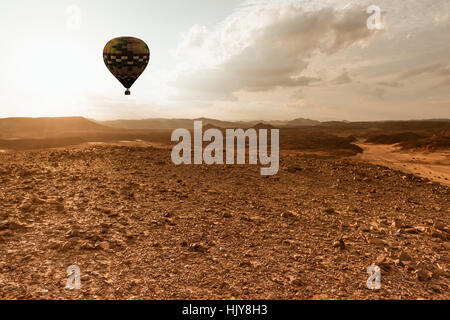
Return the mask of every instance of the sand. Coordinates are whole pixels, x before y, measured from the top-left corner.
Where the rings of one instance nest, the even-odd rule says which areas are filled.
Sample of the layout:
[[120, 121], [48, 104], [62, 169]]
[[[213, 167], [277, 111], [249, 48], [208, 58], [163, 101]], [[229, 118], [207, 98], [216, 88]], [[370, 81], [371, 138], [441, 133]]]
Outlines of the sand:
[[401, 150], [397, 145], [380, 145], [364, 143], [359, 143], [357, 144], [365, 151], [355, 157], [372, 163], [384, 165], [408, 173], [412, 173], [425, 178], [450, 186], [450, 151], [432, 152], [420, 152], [411, 150], [405, 151]]

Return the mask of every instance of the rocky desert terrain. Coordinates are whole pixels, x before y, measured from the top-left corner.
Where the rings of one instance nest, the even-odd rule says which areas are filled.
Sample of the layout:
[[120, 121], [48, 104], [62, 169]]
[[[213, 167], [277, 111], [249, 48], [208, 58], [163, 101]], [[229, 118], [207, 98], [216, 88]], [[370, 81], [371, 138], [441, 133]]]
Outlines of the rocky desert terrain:
[[[68, 148], [0, 152], [0, 298], [5, 299], [450, 299], [450, 241], [449, 235], [450, 187], [430, 180], [351, 157], [307, 154], [297, 150], [281, 151], [280, 170], [276, 176], [260, 176], [258, 165], [187, 165], [175, 166], [170, 160], [170, 149], [148, 145], [88, 144]], [[81, 290], [65, 289], [67, 277], [66, 268], [77, 264], [81, 271]], [[368, 267], [374, 264], [381, 268], [381, 290], [369, 290], [366, 286]]]

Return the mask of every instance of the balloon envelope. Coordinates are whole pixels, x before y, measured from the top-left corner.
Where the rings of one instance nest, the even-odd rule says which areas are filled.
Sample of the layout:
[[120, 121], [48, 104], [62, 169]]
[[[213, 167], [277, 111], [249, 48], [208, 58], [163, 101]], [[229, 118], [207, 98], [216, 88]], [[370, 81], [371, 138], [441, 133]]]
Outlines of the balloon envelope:
[[125, 94], [129, 95], [130, 93], [129, 89], [144, 71], [148, 64], [150, 57], [150, 51], [146, 43], [139, 39], [131, 37], [121, 37], [110, 40], [105, 46], [103, 54], [104, 62], [109, 70], [122, 84], [127, 89]]

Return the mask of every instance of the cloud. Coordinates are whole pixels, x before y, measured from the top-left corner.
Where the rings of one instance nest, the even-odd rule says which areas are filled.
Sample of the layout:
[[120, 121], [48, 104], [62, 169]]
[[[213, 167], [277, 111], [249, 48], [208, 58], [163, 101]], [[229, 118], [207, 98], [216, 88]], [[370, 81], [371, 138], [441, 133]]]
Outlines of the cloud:
[[450, 77], [450, 66], [448, 66], [444, 68], [438, 70], [437, 73], [438, 75], [446, 77]]
[[346, 70], [344, 70], [344, 72], [342, 74], [332, 81], [332, 83], [336, 85], [340, 85], [347, 84], [352, 82], [352, 78], [351, 78]]
[[446, 70], [444, 64], [440, 63], [436, 63], [436, 64], [429, 65], [424, 67], [418, 68], [402, 73], [398, 78], [399, 80], [403, 80], [414, 77], [422, 75], [428, 73], [433, 73], [438, 74], [444, 70]]
[[443, 87], [445, 87], [450, 86], [450, 78], [447, 79], [437, 85], [436, 88]]
[[446, 87], [450, 85], [450, 68], [447, 64], [441, 63], [437, 63], [423, 67], [414, 69], [406, 72], [402, 74], [398, 77], [399, 80], [403, 80], [419, 76], [426, 74], [430, 74], [439, 79], [446, 78], [443, 80], [439, 80], [439, 83], [433, 86], [434, 89], [439, 88]]
[[369, 89], [365, 91], [365, 94], [370, 97], [373, 98], [380, 100], [384, 100], [387, 92], [384, 88], [372, 88], [374, 89]]
[[184, 37], [183, 41], [181, 42], [179, 46], [179, 50], [190, 48], [201, 47], [206, 39], [206, 38], [208, 34], [207, 28], [204, 26], [198, 25], [194, 25]]
[[376, 83], [381, 86], [388, 87], [392, 87], [397, 88], [402, 87], [402, 84], [400, 82], [394, 81], [386, 82], [388, 81], [383, 81]]
[[[233, 100], [235, 92], [244, 91], [268, 91], [278, 88], [286, 88], [308, 86], [322, 79], [315, 77], [308, 77], [302, 74], [307, 68], [311, 60], [318, 55], [332, 55], [355, 44], [365, 45], [375, 34], [366, 27], [367, 16], [363, 8], [355, 6], [344, 11], [339, 11], [333, 8], [325, 8], [314, 11], [307, 11], [291, 4], [280, 3], [255, 8], [240, 15], [234, 15], [213, 32], [209, 32], [198, 26], [193, 27], [177, 50], [177, 57], [192, 56], [191, 48], [202, 51], [201, 60], [208, 61], [199, 66], [198, 61], [191, 64], [196, 67], [181, 72], [172, 84], [179, 89], [178, 99], [216, 100]], [[350, 76], [343, 74], [337, 81], [341, 84], [351, 82]], [[207, 57], [203, 56], [207, 52]]]

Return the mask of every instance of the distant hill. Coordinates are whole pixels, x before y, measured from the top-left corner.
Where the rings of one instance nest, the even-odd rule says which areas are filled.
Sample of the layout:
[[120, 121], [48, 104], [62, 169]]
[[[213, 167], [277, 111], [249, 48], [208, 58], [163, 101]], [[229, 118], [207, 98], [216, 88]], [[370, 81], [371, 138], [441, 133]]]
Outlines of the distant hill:
[[81, 117], [60, 117], [58, 118], [8, 118], [0, 119], [0, 149], [13, 149], [17, 150], [39, 148], [58, 147], [89, 142], [130, 141], [138, 140], [170, 144], [171, 132], [177, 128], [183, 128], [192, 129], [194, 120], [203, 120], [203, 129], [216, 128], [223, 130], [227, 128], [248, 128], [265, 129], [280, 128], [280, 144], [283, 149], [323, 151], [346, 154], [354, 154], [362, 151], [353, 142], [357, 140], [364, 139], [369, 142], [380, 144], [390, 144], [399, 143], [403, 148], [412, 149], [420, 149], [430, 151], [448, 149], [450, 145], [450, 120], [444, 119], [438, 120], [357, 122], [338, 121], [322, 122], [300, 118], [289, 121], [224, 121], [206, 118], [190, 119], [164, 119], [120, 120], [99, 122]]
[[153, 119], [131, 120], [115, 120], [99, 122], [104, 125], [115, 128], [131, 129], [135, 130], [156, 129], [169, 129], [191, 127], [193, 122], [194, 121], [187, 119], [162, 119], [157, 118]]
[[399, 144], [400, 147], [404, 149], [420, 149], [425, 151], [446, 150], [450, 149], [450, 136], [445, 132], [426, 135], [422, 134], [418, 134], [410, 132], [405, 132], [397, 134], [386, 134], [371, 136], [365, 141], [369, 143], [382, 144]]
[[265, 121], [258, 120], [252, 121], [224, 121], [208, 118], [186, 119], [170, 119], [157, 118], [153, 119], [133, 120], [120, 120], [104, 121], [99, 123], [115, 128], [132, 129], [136, 130], [155, 129], [165, 129], [188, 128], [193, 128], [193, 122], [196, 120], [200, 120], [203, 122], [203, 126], [209, 125], [220, 128], [248, 128], [253, 127], [258, 124], [269, 125], [275, 127], [299, 127], [320, 125], [319, 121], [300, 118], [289, 121], [279, 121], [281, 120]]
[[79, 133], [106, 132], [112, 132], [117, 130], [97, 123], [82, 117], [56, 117], [54, 118], [6, 118], [0, 119], [0, 138], [5, 139], [14, 139], [29, 138], [33, 139], [38, 138], [42, 138], [58, 136], [72, 136]]
[[287, 126], [291, 127], [310, 126], [315, 126], [320, 124], [321, 123], [320, 121], [307, 119], [302, 118], [298, 118], [287, 122], [286, 125]]
[[394, 130], [399, 131], [412, 130], [410, 131], [419, 130], [437, 130], [448, 129], [450, 126], [450, 119], [433, 119], [429, 120], [416, 120], [394, 121], [376, 121], [358, 122], [336, 121], [322, 122], [319, 127], [326, 128], [355, 129], [358, 130], [365, 129], [369, 129]]
[[131, 129], [135, 130], [158, 129], [169, 129], [186, 128], [188, 129], [193, 128], [193, 124], [195, 120], [201, 120], [204, 127], [208, 125], [219, 128], [229, 128], [240, 127], [244, 128], [253, 126], [251, 123], [242, 122], [238, 122], [224, 121], [206, 118], [188, 119], [171, 119], [156, 118], [152, 119], [132, 120], [118, 120], [106, 121], [100, 122], [104, 125], [115, 128]]
[[386, 145], [392, 144], [409, 141], [413, 141], [421, 139], [426, 137], [427, 136], [417, 134], [412, 132], [401, 132], [403, 133], [389, 135], [385, 134], [372, 136], [367, 139], [366, 142], [370, 143], [381, 144], [388, 144]]
[[261, 129], [272, 129], [276, 128], [274, 126], [270, 124], [259, 123], [255, 125], [254, 124], [253, 128], [258, 130]]

